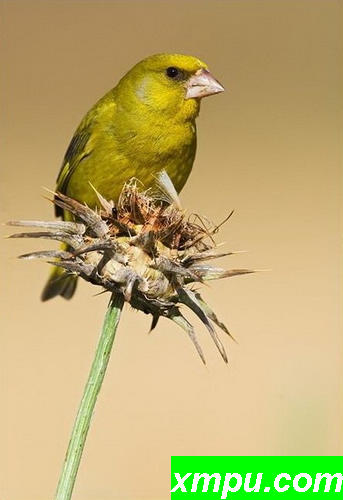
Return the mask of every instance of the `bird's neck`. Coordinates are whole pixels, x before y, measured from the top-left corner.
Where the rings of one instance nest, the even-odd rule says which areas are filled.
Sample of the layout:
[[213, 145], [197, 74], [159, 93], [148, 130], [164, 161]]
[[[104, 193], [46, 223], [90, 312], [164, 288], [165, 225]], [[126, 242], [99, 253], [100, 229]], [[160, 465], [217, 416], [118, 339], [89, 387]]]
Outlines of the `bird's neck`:
[[113, 90], [113, 96], [118, 106], [118, 113], [122, 111], [130, 117], [132, 121], [138, 123], [143, 119], [149, 120], [156, 124], [161, 123], [162, 125], [167, 121], [171, 122], [179, 126], [193, 124], [200, 111], [200, 99], [186, 99], [178, 93], [172, 94], [167, 92], [163, 92], [151, 98], [150, 94], [144, 93], [144, 86], [139, 87], [139, 89], [131, 88], [126, 85], [122, 87], [120, 84]]

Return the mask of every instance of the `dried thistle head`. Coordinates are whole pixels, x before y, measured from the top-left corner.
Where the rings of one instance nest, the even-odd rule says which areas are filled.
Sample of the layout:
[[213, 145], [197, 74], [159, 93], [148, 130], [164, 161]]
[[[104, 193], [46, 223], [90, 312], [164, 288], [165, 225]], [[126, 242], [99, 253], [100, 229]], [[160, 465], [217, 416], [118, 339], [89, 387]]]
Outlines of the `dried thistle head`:
[[219, 229], [187, 217], [184, 211], [174, 203], [170, 204], [157, 199], [149, 191], [143, 192], [138, 189], [135, 181], [126, 184], [116, 205], [106, 200], [97, 192], [101, 209], [92, 209], [61, 193], [56, 193], [54, 203], [74, 215], [75, 222], [59, 221], [48, 222], [38, 221], [11, 221], [9, 225], [40, 228], [41, 232], [19, 233], [10, 236], [16, 238], [25, 237], [42, 238], [61, 241], [68, 245], [68, 250], [51, 250], [34, 252], [19, 256], [26, 259], [44, 259], [49, 263], [63, 268], [65, 272], [77, 275], [89, 282], [113, 293], [121, 294], [132, 307], [152, 316], [152, 330], [161, 316], [172, 320], [187, 332], [204, 363], [205, 359], [191, 324], [180, 311], [181, 306], [187, 306], [204, 323], [223, 359], [227, 362], [226, 352], [214, 328], [213, 323], [230, 335], [228, 330], [194, 288], [198, 284], [209, 281], [254, 272], [247, 269], [235, 269], [227, 270], [210, 265], [212, 260], [235, 252], [217, 252], [213, 235]]

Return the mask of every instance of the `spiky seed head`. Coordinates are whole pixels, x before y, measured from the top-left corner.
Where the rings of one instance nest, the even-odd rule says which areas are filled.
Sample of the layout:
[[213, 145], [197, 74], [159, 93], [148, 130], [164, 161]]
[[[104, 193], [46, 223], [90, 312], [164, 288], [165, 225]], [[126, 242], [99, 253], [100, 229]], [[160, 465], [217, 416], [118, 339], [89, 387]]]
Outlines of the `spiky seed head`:
[[161, 201], [148, 191], [139, 191], [136, 181], [132, 180], [126, 184], [116, 205], [104, 199], [98, 192], [99, 208], [94, 210], [61, 193], [56, 193], [54, 203], [74, 215], [75, 222], [11, 221], [9, 225], [39, 227], [39, 232], [22, 233], [11, 235], [16, 238], [21, 237], [43, 238], [61, 241], [68, 245], [68, 250], [54, 250], [35, 252], [20, 256], [27, 259], [43, 259], [52, 264], [62, 267], [65, 271], [79, 276], [89, 282], [113, 293], [121, 294], [132, 307], [152, 316], [153, 329], [161, 316], [174, 321], [187, 332], [204, 363], [205, 359], [191, 324], [180, 311], [180, 306], [186, 306], [194, 312], [207, 328], [223, 359], [227, 362], [226, 352], [213, 326], [215, 324], [228, 334], [228, 330], [198, 293], [194, 291], [194, 285], [208, 281], [253, 272], [247, 269], [235, 269], [227, 270], [213, 266], [209, 263], [216, 258], [231, 254], [234, 252], [217, 252], [213, 236], [218, 230], [218, 226], [211, 227], [195, 218], [191, 220], [178, 204]]

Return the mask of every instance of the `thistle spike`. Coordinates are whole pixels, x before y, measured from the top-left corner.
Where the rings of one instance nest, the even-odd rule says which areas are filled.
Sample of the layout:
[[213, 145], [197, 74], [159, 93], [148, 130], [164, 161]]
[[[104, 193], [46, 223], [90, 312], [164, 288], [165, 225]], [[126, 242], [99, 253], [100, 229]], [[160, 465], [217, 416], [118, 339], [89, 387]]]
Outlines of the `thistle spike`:
[[94, 191], [102, 207], [106, 213], [111, 213], [113, 208], [114, 208], [114, 204], [112, 200], [110, 201], [106, 200], [96, 189], [90, 181], [89, 184]]
[[196, 349], [204, 365], [206, 365], [206, 361], [203, 352], [195, 334], [193, 326], [189, 323], [187, 319], [178, 311], [174, 311], [169, 317], [169, 318], [183, 329], [188, 335]]
[[46, 232], [16, 233], [9, 236], [10, 239], [23, 238], [43, 239], [59, 241], [67, 244], [74, 249], [78, 248], [82, 241], [78, 234], [73, 235], [69, 233], [59, 232], [50, 232], [48, 231]]
[[236, 340], [227, 328], [224, 323], [219, 320], [217, 316], [207, 303], [204, 301], [199, 293], [195, 293], [195, 295], [199, 304], [209, 319], [214, 323], [229, 336], [233, 341], [238, 342]]
[[153, 314], [152, 316], [152, 320], [149, 332], [150, 333], [155, 329], [158, 323], [160, 316], [157, 314]]
[[66, 221], [47, 221], [25, 220], [19, 220], [15, 221], [10, 221], [5, 224], [9, 226], [26, 227], [36, 227], [51, 230], [63, 232], [69, 232], [72, 234], [79, 234], [81, 235], [85, 233], [86, 228], [84, 224]]
[[103, 237], [108, 231], [108, 227], [106, 223], [96, 211], [91, 209], [85, 205], [59, 192], [57, 192], [54, 199], [54, 203], [62, 209], [70, 212], [87, 225], [88, 229], [94, 234], [98, 237]]
[[38, 251], [25, 254], [18, 256], [19, 259], [27, 260], [32, 259], [48, 259], [53, 258], [60, 259], [64, 260], [72, 258], [73, 254], [72, 253], [60, 250], [49, 250], [47, 251]]
[[198, 317], [201, 320], [208, 330], [212, 339], [226, 364], [228, 362], [227, 354], [224, 347], [217, 335], [205, 312], [197, 300], [195, 293], [190, 290], [182, 289], [178, 290], [179, 297], [181, 302], [188, 306]]

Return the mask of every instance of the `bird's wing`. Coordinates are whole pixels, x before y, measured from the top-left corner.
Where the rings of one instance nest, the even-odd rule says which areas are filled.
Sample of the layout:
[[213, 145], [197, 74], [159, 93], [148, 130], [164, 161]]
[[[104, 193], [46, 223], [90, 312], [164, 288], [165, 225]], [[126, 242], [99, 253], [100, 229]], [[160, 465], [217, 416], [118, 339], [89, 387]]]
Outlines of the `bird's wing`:
[[[69, 145], [64, 158], [62, 166], [58, 175], [56, 189], [58, 192], [65, 193], [71, 176], [76, 168], [83, 159], [91, 154], [92, 150], [92, 147], [90, 139], [92, 135], [92, 128], [89, 122], [83, 121], [75, 133]], [[63, 210], [59, 207], [55, 205], [55, 216], [63, 216]]]
[[[75, 170], [81, 162], [83, 160], [91, 155], [96, 146], [98, 133], [103, 129], [104, 122], [113, 123], [116, 106], [113, 96], [113, 91], [110, 91], [94, 105], [85, 116], [81, 122], [72, 139], [66, 152], [57, 180], [57, 185], [56, 190], [63, 193], [66, 193], [69, 181]], [[63, 210], [56, 206], [55, 210], [56, 216], [63, 216]]]

